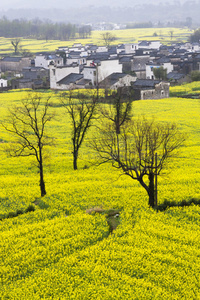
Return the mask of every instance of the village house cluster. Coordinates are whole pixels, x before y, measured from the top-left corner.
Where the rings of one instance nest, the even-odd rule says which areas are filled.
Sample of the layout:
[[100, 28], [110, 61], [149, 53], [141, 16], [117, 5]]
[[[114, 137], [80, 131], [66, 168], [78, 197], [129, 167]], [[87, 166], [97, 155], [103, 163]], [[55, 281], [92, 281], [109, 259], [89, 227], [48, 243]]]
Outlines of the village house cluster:
[[[28, 88], [36, 89], [43, 88], [50, 88], [56, 90], [61, 90], [93, 88], [101, 88], [115, 90], [121, 87], [131, 87], [134, 91], [134, 97], [137, 99], [148, 99], [165, 98], [169, 96], [169, 84], [178, 84], [190, 81], [190, 73], [195, 70], [200, 70], [200, 44], [196, 43], [194, 44], [188, 43], [169, 46], [162, 45], [160, 41], [140, 41], [142, 42], [107, 47], [90, 44], [83, 45], [78, 42], [71, 47], [60, 47], [53, 53], [37, 53], [34, 59], [27, 57], [12, 57], [6, 56], [0, 60], [0, 67], [1, 73], [0, 84], [0, 88], [5, 90], [10, 82], [9, 88], [15, 89]], [[154, 74], [153, 69], [163, 67], [166, 71], [167, 76], [166, 80], [158, 80]]]

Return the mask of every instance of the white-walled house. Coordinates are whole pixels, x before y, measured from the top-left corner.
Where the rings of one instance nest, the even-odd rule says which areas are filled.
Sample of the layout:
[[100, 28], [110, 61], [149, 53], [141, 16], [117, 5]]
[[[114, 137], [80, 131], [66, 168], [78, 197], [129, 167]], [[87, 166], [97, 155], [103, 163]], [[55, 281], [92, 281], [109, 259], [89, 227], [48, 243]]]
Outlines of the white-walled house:
[[88, 79], [90, 80], [95, 87], [97, 83], [98, 83], [105, 79], [108, 76], [113, 73], [120, 72], [118, 73], [122, 73], [122, 64], [119, 63], [119, 59], [118, 58], [116, 59], [110, 59], [102, 60], [97, 62], [87, 61], [87, 66], [84, 66], [83, 72], [84, 76], [84, 79]]
[[90, 80], [93, 86], [96, 86], [97, 84], [97, 70], [95, 66], [84, 66], [83, 71], [83, 75], [85, 80], [86, 79]]
[[96, 53], [107, 52], [108, 52], [108, 48], [105, 46], [98, 46], [97, 50], [96, 48]]
[[66, 64], [69, 65], [75, 63], [79, 65], [83, 65], [87, 63], [87, 57], [86, 59], [87, 53], [83, 52], [77, 52], [73, 51], [73, 52], [68, 53], [66, 59]]
[[7, 80], [6, 80], [2, 78], [0, 78], [0, 88], [8, 87], [7, 86]]
[[138, 48], [141, 49], [154, 49], [159, 50], [161, 46], [162, 45], [160, 41], [142, 41], [138, 44]]
[[77, 51], [81, 52], [85, 50], [85, 47], [80, 43], [74, 43], [73, 46], [69, 47], [69, 52], [73, 51]]
[[162, 67], [167, 70], [167, 74], [173, 71], [173, 64], [172, 66], [171, 62], [167, 62], [159, 64], [155, 63], [150, 63], [146, 64], [146, 79], [155, 79], [155, 77], [153, 71], [154, 68], [158, 68]]
[[116, 47], [116, 51], [118, 55], [119, 54], [125, 51], [125, 45], [123, 44], [119, 45]]
[[124, 45], [125, 49], [125, 53], [127, 54], [131, 53], [131, 54], [136, 52], [137, 49], [138, 51], [138, 43], [134, 43], [130, 44], [126, 44]]
[[50, 88], [53, 89], [60, 89], [58, 82], [64, 78], [68, 75], [72, 73], [80, 74], [79, 73], [79, 67], [78, 65], [62, 66], [56, 66], [52, 64], [51, 63], [49, 67], [50, 73]]
[[99, 87], [102, 88], [114, 90], [117, 90], [118, 88], [127, 86], [128, 87], [132, 85], [132, 82], [136, 81], [137, 78], [138, 77], [123, 73], [112, 73], [102, 81], [100, 82]]
[[36, 54], [35, 59], [35, 67], [42, 67], [46, 69], [48, 69], [50, 64], [50, 63], [54, 63], [54, 65], [61, 65], [62, 67], [63, 63], [63, 58], [58, 55], [54, 54], [45, 54], [39, 53], [41, 54]]
[[200, 50], [200, 44], [198, 43], [190, 43], [189, 42], [182, 44], [180, 47], [180, 49], [184, 49], [188, 51], [186, 52], [199, 52]]

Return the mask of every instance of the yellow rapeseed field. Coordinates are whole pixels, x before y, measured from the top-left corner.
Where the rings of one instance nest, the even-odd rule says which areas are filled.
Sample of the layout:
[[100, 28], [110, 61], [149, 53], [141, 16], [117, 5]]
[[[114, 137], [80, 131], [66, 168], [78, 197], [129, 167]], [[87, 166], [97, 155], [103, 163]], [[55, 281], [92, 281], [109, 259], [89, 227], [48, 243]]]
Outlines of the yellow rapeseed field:
[[[74, 299], [79, 300], [142, 299], [146, 300], [155, 299], [200, 299], [200, 284], [199, 280], [200, 266], [200, 206], [170, 208], [164, 212], [158, 212], [148, 207], [148, 198], [146, 192], [138, 183], [127, 177], [121, 176], [108, 163], [97, 167], [90, 165], [93, 155], [87, 146], [95, 131], [96, 127], [92, 127], [80, 152], [79, 169], [74, 172], [72, 165], [71, 125], [65, 109], [60, 106], [59, 93], [46, 91], [51, 97], [51, 110], [55, 111], [56, 117], [48, 126], [48, 133], [55, 137], [55, 146], [48, 148], [48, 158], [45, 163], [44, 172], [47, 194], [43, 199], [40, 196], [38, 171], [31, 157], [8, 158], [5, 149], [14, 138], [0, 126], [0, 215], [27, 208], [30, 203], [35, 206], [35, 211], [25, 213], [13, 218], [7, 218], [0, 221], [0, 299], [26, 300], [43, 299]], [[176, 122], [181, 130], [187, 134], [187, 142], [181, 147], [178, 157], [169, 162], [164, 173], [158, 180], [158, 202], [162, 203], [165, 199], [178, 202], [182, 200], [200, 196], [200, 117], [200, 104], [199, 99], [172, 98], [167, 99], [134, 101], [132, 109], [134, 117], [140, 116], [153, 117], [161, 122]], [[3, 122], [8, 113], [8, 109], [16, 105], [20, 105], [20, 100], [26, 96], [27, 92], [18, 90], [0, 94], [0, 121]], [[105, 216], [100, 214], [87, 214], [86, 210], [93, 207], [120, 209], [120, 226], [110, 235]]]
[[[111, 33], [115, 35], [117, 39], [112, 43], [115, 44], [132, 43], [144, 40], [160, 40], [164, 44], [169, 44], [173, 42], [186, 42], [193, 31], [186, 28], [173, 28], [144, 28], [120, 30], [111, 31]], [[28, 50], [33, 53], [44, 51], [55, 51], [58, 47], [67, 46], [71, 46], [75, 43], [89, 44], [93, 43], [94, 44], [101, 45], [105, 44], [102, 38], [102, 31], [92, 31], [91, 37], [84, 39], [76, 39], [68, 41], [50, 40], [42, 40], [30, 39], [22, 38], [20, 44], [22, 51]], [[6, 38], [0, 37], [0, 53], [1, 55], [9, 53], [12, 54], [14, 50], [11, 44], [11, 38]], [[171, 39], [171, 32], [169, 31], [173, 31], [173, 35]]]

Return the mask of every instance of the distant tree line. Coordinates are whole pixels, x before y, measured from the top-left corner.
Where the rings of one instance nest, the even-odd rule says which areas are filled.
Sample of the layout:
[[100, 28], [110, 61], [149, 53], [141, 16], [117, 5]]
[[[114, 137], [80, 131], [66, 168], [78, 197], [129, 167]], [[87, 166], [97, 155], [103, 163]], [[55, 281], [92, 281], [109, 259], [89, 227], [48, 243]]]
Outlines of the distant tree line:
[[127, 29], [138, 28], [151, 28], [153, 27], [153, 23], [151, 22], [143, 22], [141, 23], [128, 23], [126, 26]]
[[85, 25], [79, 26], [69, 23], [54, 23], [49, 20], [41, 21], [40, 19], [28, 20], [21, 19], [9, 20], [4, 17], [0, 19], [0, 36], [11, 38], [23, 37], [30, 38], [44, 39], [49, 40], [49, 39], [60, 40], [68, 40], [75, 37], [80, 38], [86, 38], [91, 35], [91, 25]]

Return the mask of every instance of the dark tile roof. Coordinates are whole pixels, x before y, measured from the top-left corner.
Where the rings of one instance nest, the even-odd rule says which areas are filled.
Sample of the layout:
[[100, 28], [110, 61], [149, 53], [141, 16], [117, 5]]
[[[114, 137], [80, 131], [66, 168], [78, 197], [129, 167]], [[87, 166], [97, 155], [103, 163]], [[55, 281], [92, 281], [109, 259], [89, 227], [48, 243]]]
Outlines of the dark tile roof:
[[141, 47], [145, 46], [149, 46], [150, 44], [150, 42], [146, 41], [141, 41], [139, 44], [139, 46], [143, 46]]
[[119, 79], [124, 77], [128, 75], [125, 73], [121, 73], [115, 72], [117, 73], [113, 73], [106, 77], [104, 80], [100, 82], [100, 85], [109, 84], [110, 86], [114, 84], [119, 81]]
[[159, 64], [165, 63], [169, 63], [170, 61], [171, 60], [167, 57], [162, 57], [158, 59], [157, 62]]
[[20, 62], [22, 58], [23, 57], [5, 57], [1, 60], [3, 61], [12, 62]]
[[171, 72], [167, 74], [167, 79], [179, 80], [185, 76], [184, 74], [180, 73]]
[[144, 79], [137, 79], [133, 84], [134, 87], [143, 88], [154, 88], [156, 84], [160, 83], [162, 81], [158, 80]]
[[98, 46], [94, 45], [91, 45], [87, 48], [92, 51], [99, 49], [98, 48]]
[[38, 67], [32, 66], [30, 67], [23, 67], [23, 69], [21, 70], [26, 71], [42, 71], [42, 70], [46, 71], [46, 69], [42, 67]]
[[79, 51], [70, 51], [69, 54], [69, 56], [80, 56], [81, 52]]
[[131, 62], [132, 59], [133, 61], [133, 57], [129, 56], [124, 56], [120, 58], [119, 59], [120, 64], [121, 63], [126, 62]]
[[108, 51], [109, 54], [116, 54], [117, 52], [116, 46], [113, 46], [109, 48]]
[[82, 80], [81, 78], [78, 82], [78, 86], [79, 85], [85, 86], [85, 85], [90, 83], [91, 81], [92, 80], [82, 78]]
[[176, 54], [182, 54], [188, 51], [185, 49], [176, 49], [176, 51], [175, 49], [173, 53]]
[[[142, 49], [139, 49], [135, 51], [135, 55], [133, 56], [145, 56], [150, 55], [145, 53], [144, 53]], [[146, 49], [145, 48], [145, 50], [146, 50]]]
[[59, 58], [57, 55], [53, 54], [49, 55], [46, 55], [45, 58], [49, 60], [51, 59], [55, 59]]
[[71, 83], [76, 83], [77, 81], [82, 79], [83, 77], [83, 75], [82, 74], [72, 73], [68, 75], [56, 83], [61, 84], [65, 84], [67, 85]]
[[117, 49], [125, 49], [125, 45], [123, 44], [119, 45], [118, 44]]
[[88, 57], [88, 60], [99, 60], [99, 61], [103, 60], [107, 60], [109, 58], [109, 54], [106, 52], [101, 52], [99, 53], [93, 54]]
[[17, 78], [12, 80], [20, 83], [25, 83], [32, 82], [32, 79], [31, 79]]

